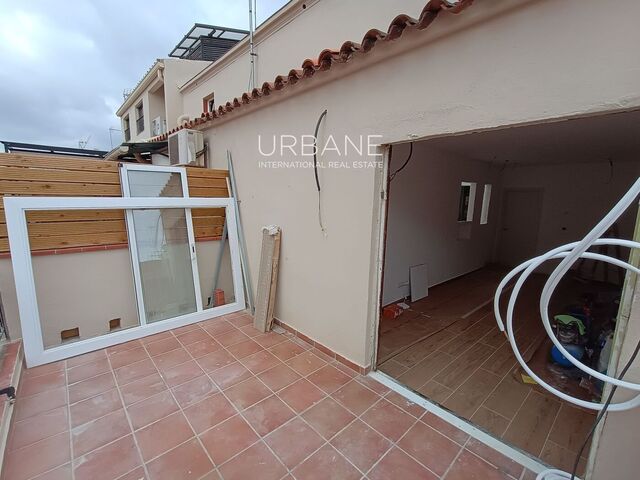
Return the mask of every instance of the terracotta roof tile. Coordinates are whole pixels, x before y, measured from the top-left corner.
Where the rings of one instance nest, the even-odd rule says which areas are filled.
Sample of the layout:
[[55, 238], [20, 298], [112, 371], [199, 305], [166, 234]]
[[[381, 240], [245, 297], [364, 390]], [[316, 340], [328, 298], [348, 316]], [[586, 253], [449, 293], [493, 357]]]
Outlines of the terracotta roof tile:
[[216, 111], [204, 113], [199, 117], [185, 123], [160, 136], [152, 140], [164, 140], [171, 134], [183, 128], [190, 128], [207, 123], [245, 105], [258, 101], [261, 97], [270, 95], [271, 92], [285, 89], [289, 85], [294, 85], [302, 80], [312, 78], [317, 71], [329, 71], [334, 64], [349, 62], [355, 55], [370, 52], [378, 42], [398, 40], [406, 30], [414, 28], [420, 30], [428, 28], [440, 12], [458, 13], [472, 4], [474, 0], [459, 0], [456, 4], [452, 5], [443, 0], [430, 0], [423, 9], [418, 19], [413, 18], [405, 14], [398, 15], [391, 22], [386, 32], [376, 29], [369, 30], [364, 36], [361, 42], [345, 41], [339, 50], [324, 49], [315, 60], [310, 58], [303, 61], [300, 69], [293, 69], [286, 75], [278, 75], [273, 82], [266, 82], [260, 87], [255, 88], [250, 92], [246, 92], [223, 105], [220, 105]]

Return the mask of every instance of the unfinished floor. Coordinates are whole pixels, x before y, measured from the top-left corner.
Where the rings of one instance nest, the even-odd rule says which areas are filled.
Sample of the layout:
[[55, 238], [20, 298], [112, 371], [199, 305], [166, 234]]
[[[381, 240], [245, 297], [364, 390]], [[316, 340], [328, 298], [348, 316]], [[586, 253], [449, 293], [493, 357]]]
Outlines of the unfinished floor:
[[427, 479], [467, 480], [471, 478], [506, 480], [535, 478], [531, 472], [369, 378], [359, 375], [287, 332], [259, 334], [246, 314], [234, 314], [51, 364], [23, 371], [2, 474], [3, 480], [92, 480], [271, 479]]
[[[379, 369], [427, 398], [440, 404], [498, 437], [555, 467], [570, 471], [578, 451], [595, 417], [592, 413], [561, 401], [537, 386], [524, 384], [520, 379], [520, 368], [504, 335], [498, 330], [493, 312], [493, 294], [505, 271], [498, 267], [488, 267], [430, 289], [428, 297], [411, 305], [411, 309], [397, 319], [383, 322], [380, 329]], [[549, 349], [536, 307], [540, 290], [547, 276], [537, 276], [521, 295], [516, 310], [516, 337], [527, 361], [542, 354], [544, 360]], [[583, 457], [578, 473], [583, 472], [586, 461]], [[590, 396], [574, 390], [574, 394]]]

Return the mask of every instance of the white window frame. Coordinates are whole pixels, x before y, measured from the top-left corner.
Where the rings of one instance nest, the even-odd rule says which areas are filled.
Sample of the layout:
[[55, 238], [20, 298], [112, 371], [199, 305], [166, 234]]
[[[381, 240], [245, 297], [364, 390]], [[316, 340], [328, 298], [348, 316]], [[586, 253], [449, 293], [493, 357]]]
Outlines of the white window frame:
[[469, 201], [467, 211], [466, 219], [462, 220], [458, 220], [458, 223], [468, 223], [473, 222], [474, 213], [475, 209], [475, 200], [477, 187], [477, 183], [475, 182], [461, 181], [459, 188], [467, 186], [470, 188], [469, 195]]
[[485, 184], [484, 186], [482, 202], [480, 220], [480, 225], [484, 225], [488, 224], [488, 220], [492, 193], [492, 184]]
[[[27, 366], [31, 367], [56, 361], [172, 329], [245, 309], [244, 290], [240, 260], [236, 218], [237, 206], [233, 198], [155, 198], [135, 197], [129, 198], [107, 197], [4, 197], [4, 205], [12, 265], [14, 277]], [[104, 335], [46, 349], [43, 341], [26, 217], [27, 211], [76, 210], [120, 210], [148, 208], [184, 208], [225, 208], [227, 223], [235, 302], [191, 313], [149, 324], [144, 324]]]
[[[131, 197], [128, 172], [133, 171], [144, 171], [156, 173], [175, 173], [180, 175], [183, 195], [182, 198], [189, 198], [188, 180], [185, 167], [158, 166], [150, 165], [128, 164], [124, 163], [120, 165], [120, 174], [122, 194], [124, 198], [143, 198], [141, 197]], [[191, 208], [186, 208], [185, 213], [188, 238], [191, 255], [191, 262], [196, 300], [196, 311], [201, 311], [203, 308], [197, 260], [195, 236], [192, 219]], [[136, 293], [139, 319], [141, 324], [147, 324], [146, 311], [145, 313], [142, 284], [142, 278], [138, 253], [137, 248], [130, 248], [132, 258], [134, 281]], [[126, 216], [127, 229], [130, 244], [137, 244], [137, 239], [134, 225], [133, 212], [127, 209]]]

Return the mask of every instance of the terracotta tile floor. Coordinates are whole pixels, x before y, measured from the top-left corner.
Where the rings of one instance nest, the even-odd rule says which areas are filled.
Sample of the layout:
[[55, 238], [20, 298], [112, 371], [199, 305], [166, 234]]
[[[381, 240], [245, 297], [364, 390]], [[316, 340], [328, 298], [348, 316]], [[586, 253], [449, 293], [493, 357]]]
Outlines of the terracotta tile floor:
[[241, 312], [95, 352], [61, 362], [23, 371], [2, 476], [3, 480], [200, 479], [372, 479], [519, 479], [528, 474], [523, 468], [369, 378], [362, 377], [287, 333], [258, 334], [251, 325], [251, 318]]
[[[411, 306], [409, 321], [399, 320], [395, 329], [390, 321], [381, 328], [381, 342], [386, 342], [387, 349], [415, 343], [377, 366], [380, 370], [425, 397], [438, 403], [507, 442], [560, 469], [571, 470], [580, 447], [594, 421], [595, 414], [561, 401], [538, 386], [524, 384], [520, 379], [521, 369], [506, 338], [497, 328], [492, 303], [478, 308], [478, 302], [490, 298], [503, 272], [485, 268], [433, 288], [428, 296]], [[543, 365], [528, 362], [544, 378], [549, 347], [540, 341], [547, 336], [539, 319], [538, 305], [541, 288], [547, 277], [537, 274], [524, 288], [516, 308], [516, 337], [526, 358], [530, 348], [542, 354]], [[585, 288], [584, 283], [565, 282], [554, 302], [564, 308], [565, 300]], [[583, 476], [589, 449], [583, 454], [577, 473]], [[575, 384], [567, 393], [580, 395], [584, 390]], [[465, 311], [471, 314], [455, 318]], [[435, 333], [425, 333], [431, 327]], [[428, 335], [416, 344], [423, 334]], [[441, 320], [450, 326], [444, 328]], [[421, 308], [419, 313], [412, 308]]]

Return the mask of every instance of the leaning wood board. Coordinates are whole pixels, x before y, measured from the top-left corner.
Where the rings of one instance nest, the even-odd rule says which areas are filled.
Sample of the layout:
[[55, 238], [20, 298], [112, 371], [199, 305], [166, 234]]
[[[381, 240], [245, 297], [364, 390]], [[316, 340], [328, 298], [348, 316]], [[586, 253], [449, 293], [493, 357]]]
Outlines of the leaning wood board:
[[[121, 196], [119, 164], [111, 161], [63, 156], [14, 153], [0, 153], [0, 196], [68, 196], [117, 197]], [[78, 247], [126, 244], [127, 235], [123, 211], [95, 210], [80, 211], [37, 211], [27, 213], [31, 251], [44, 251]], [[215, 170], [187, 166], [187, 180], [191, 197], [228, 197], [227, 180], [228, 174], [227, 170]], [[196, 239], [208, 239], [220, 236], [224, 219], [224, 209], [207, 208], [203, 209], [192, 209]], [[4, 210], [0, 199], [0, 254], [9, 251]]]
[[260, 266], [257, 289], [257, 297], [255, 306], [254, 327], [263, 333], [269, 331], [272, 325], [278, 272], [281, 230], [279, 226], [269, 226], [262, 229], [263, 234]]

